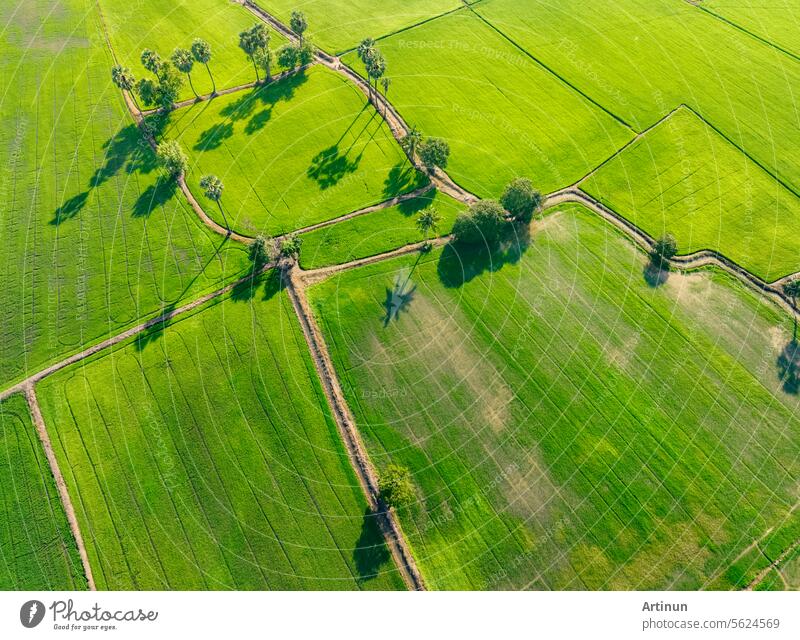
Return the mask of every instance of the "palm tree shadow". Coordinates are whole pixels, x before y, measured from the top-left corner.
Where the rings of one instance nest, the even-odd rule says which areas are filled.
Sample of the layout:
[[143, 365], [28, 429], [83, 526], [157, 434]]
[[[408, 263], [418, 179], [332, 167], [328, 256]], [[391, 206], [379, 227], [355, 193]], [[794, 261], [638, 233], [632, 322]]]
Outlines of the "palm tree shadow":
[[172, 322], [177, 304], [173, 302], [164, 306], [161, 314], [153, 325], [137, 336], [134, 342], [135, 347], [137, 351], [141, 352], [151, 343], [156, 341], [162, 337], [165, 330]]
[[361, 155], [352, 160], [348, 158], [347, 152], [342, 153], [336, 144], [317, 153], [312, 160], [306, 175], [317, 182], [322, 190], [336, 185], [345, 175], [356, 171], [360, 163]]
[[394, 165], [390, 170], [384, 182], [383, 191], [384, 197], [389, 198], [405, 192], [422, 185], [428, 180], [427, 177], [420, 173], [409, 162], [405, 161]]
[[173, 197], [177, 188], [177, 184], [175, 180], [159, 178], [155, 183], [148, 186], [139, 196], [133, 206], [132, 215], [137, 218], [149, 216], [152, 211], [165, 204]]
[[49, 223], [56, 226], [60, 225], [64, 222], [73, 218], [82, 210], [85, 205], [90, 191], [85, 191], [70, 198], [59, 206], [54, 213], [54, 217]]
[[378, 576], [382, 567], [390, 562], [391, 556], [377, 520], [377, 515], [368, 506], [364, 513], [360, 534], [353, 551], [353, 560], [357, 573], [357, 582], [362, 584]]
[[784, 347], [776, 360], [776, 365], [778, 377], [784, 391], [792, 395], [797, 395], [800, 391], [800, 344], [797, 340], [795, 335]]
[[255, 298], [259, 289], [263, 287], [262, 295], [261, 299], [265, 301], [270, 299], [283, 288], [280, 275], [277, 269], [271, 269], [265, 272], [260, 273], [239, 283], [231, 289], [230, 299], [235, 302], [249, 302]]
[[201, 133], [193, 149], [199, 151], [208, 151], [220, 147], [224, 140], [233, 136], [233, 126], [231, 122], [227, 121], [220, 123], [216, 123]]

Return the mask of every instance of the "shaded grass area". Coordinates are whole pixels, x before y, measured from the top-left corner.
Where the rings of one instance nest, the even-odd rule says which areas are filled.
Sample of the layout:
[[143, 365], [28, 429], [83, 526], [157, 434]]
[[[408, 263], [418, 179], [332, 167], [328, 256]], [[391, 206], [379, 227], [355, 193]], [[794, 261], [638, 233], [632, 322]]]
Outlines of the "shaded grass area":
[[48, 378], [40, 385], [39, 396], [45, 419], [56, 435], [54, 446], [70, 491], [81, 498], [76, 507], [98, 589], [402, 589], [403, 585], [352, 470], [326, 402], [289, 299], [279, 288], [276, 274], [268, 274], [254, 283], [242, 284], [225, 300], [101, 358]]
[[[425, 578], [433, 589], [682, 589], [742, 587], [800, 536], [796, 490], [800, 459], [798, 398], [784, 390], [778, 360], [791, 339], [791, 322], [768, 303], [720, 273], [671, 274], [655, 289], [645, 281], [646, 259], [619, 232], [581, 207], [568, 205], [536, 222], [530, 239], [495, 256], [446, 248], [424, 257], [411, 256], [346, 272], [311, 288], [310, 298], [371, 457], [379, 469], [394, 461], [412, 470], [419, 500], [400, 515]], [[401, 289], [401, 309], [387, 318], [387, 301]], [[742, 553], [758, 540], [758, 554]]]
[[309, 24], [307, 35], [313, 42], [329, 53], [337, 53], [356, 47], [361, 40], [368, 37], [377, 38], [462, 6], [461, 0], [383, 0], [379, 4], [366, 0], [352, 0], [336, 3], [335, 10], [331, 9], [331, 3], [325, 0], [258, 0], [258, 4], [288, 26], [292, 10], [304, 11]]
[[247, 262], [243, 251], [225, 243], [202, 225], [171, 184], [160, 179], [154, 157], [130, 120], [118, 90], [111, 85], [109, 69], [114, 64], [103, 39], [95, 3], [88, 0], [9, 2], [0, 7], [0, 23], [7, 25], [0, 40], [0, 74], [5, 88], [0, 107], [0, 146], [4, 160], [0, 166], [0, 196], [2, 200], [0, 266], [6, 278], [0, 296], [0, 387], [120, 330], [182, 298], [215, 288], [224, 280], [241, 272]]
[[68, 524], [54, 481], [35, 428], [32, 423], [25, 400], [21, 395], [15, 395], [0, 403], [0, 511], [3, 515], [0, 525], [0, 590], [79, 590], [87, 587], [77, 548]]
[[540, 3], [523, 0], [491, 0], [476, 5], [475, 10], [550, 68], [641, 132], [680, 104], [687, 104], [754, 158], [800, 192], [800, 129], [797, 125], [796, 88], [800, 82], [800, 62], [684, 1], [660, 0], [615, 0], [599, 3], [571, 0], [555, 3]]
[[583, 189], [655, 237], [671, 231], [677, 239], [680, 253], [689, 253], [702, 249], [717, 250], [751, 272], [768, 281], [800, 270], [800, 241], [793, 231], [800, 220], [800, 199], [774, 179], [689, 110], [681, 109], [603, 167], [581, 185]]
[[[498, 197], [504, 185], [519, 175], [534, 176], [537, 187], [546, 193], [573, 183], [630, 139], [632, 132], [539, 66], [471, 12], [464, 10], [379, 41], [380, 50], [386, 55], [392, 82], [388, 98], [408, 123], [419, 127], [425, 135], [446, 138], [452, 151], [447, 171], [459, 184], [483, 197]], [[345, 62], [363, 75], [364, 69], [354, 52], [344, 57]]]
[[321, 66], [316, 66], [303, 73], [294, 75], [255, 91], [226, 96], [173, 113], [164, 135], [178, 139], [190, 153], [191, 171], [188, 181], [192, 189], [200, 194], [199, 181], [204, 174], [215, 173], [225, 184], [223, 202], [232, 225], [239, 231], [275, 235], [348, 213], [421, 186], [427, 179], [413, 168], [378, 113], [369, 105], [361, 92], [336, 73]]
[[462, 204], [450, 197], [433, 189], [421, 196], [410, 199], [396, 205], [372, 212], [303, 234], [300, 262], [304, 270], [340, 263], [381, 253], [412, 243], [421, 241], [423, 237], [416, 225], [416, 220], [422, 210], [433, 205], [441, 219], [437, 235], [444, 235], [450, 232], [456, 215], [465, 208]]
[[[167, 61], [176, 47], [189, 49], [194, 38], [202, 38], [211, 45], [212, 59], [209, 66], [218, 90], [254, 81], [255, 73], [252, 64], [238, 46], [239, 33], [251, 27], [259, 20], [243, 7], [229, 1], [207, 0], [180, 0], [176, 2], [164, 0], [99, 0], [111, 42], [120, 64], [131, 68], [137, 78], [153, 76], [141, 65], [140, 56], [143, 49], [148, 48], [156, 51]], [[212, 81], [205, 67], [195, 63], [191, 78], [197, 92], [201, 95], [212, 93]], [[288, 40], [270, 26], [270, 48], [274, 53]], [[184, 75], [185, 82], [180, 95], [181, 99], [195, 97]], [[279, 68], [276, 60], [275, 69]]]

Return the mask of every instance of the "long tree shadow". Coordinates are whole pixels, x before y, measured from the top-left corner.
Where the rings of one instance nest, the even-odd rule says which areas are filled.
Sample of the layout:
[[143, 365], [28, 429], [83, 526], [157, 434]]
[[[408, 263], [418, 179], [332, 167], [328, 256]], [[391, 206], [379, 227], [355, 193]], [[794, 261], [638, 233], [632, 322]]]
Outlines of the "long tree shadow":
[[436, 192], [434, 187], [430, 187], [432, 188], [419, 196], [402, 201], [396, 205], [398, 212], [407, 217], [414, 216], [430, 205], [433, 201]]
[[670, 273], [668, 264], [663, 264], [661, 260], [656, 258], [655, 259], [651, 258], [645, 266], [643, 272], [643, 276], [648, 286], [654, 288], [661, 286], [667, 282]]
[[262, 296], [261, 300], [265, 301], [270, 299], [281, 290], [283, 286], [280, 275], [277, 269], [271, 269], [265, 272], [260, 273], [239, 283], [231, 289], [230, 299], [235, 302], [249, 302], [255, 298], [259, 290], [262, 289]]
[[150, 344], [156, 341], [162, 337], [166, 329], [172, 322], [176, 308], [176, 302], [165, 305], [162, 309], [162, 313], [157, 322], [145, 331], [139, 334], [134, 342], [135, 347], [137, 351], [141, 352]]
[[347, 175], [356, 171], [360, 163], [361, 155], [351, 160], [346, 153], [339, 150], [338, 146], [335, 145], [321, 151], [314, 156], [307, 171], [307, 176], [317, 182], [323, 190], [335, 185]]
[[797, 341], [796, 332], [792, 339], [786, 344], [777, 358], [776, 363], [778, 378], [785, 392], [796, 396], [800, 391], [800, 343]]
[[379, 525], [377, 521], [377, 515], [368, 506], [364, 513], [361, 530], [353, 552], [353, 560], [356, 568], [358, 584], [362, 584], [378, 576], [383, 566], [389, 562], [391, 557], [389, 550], [386, 545]]
[[88, 198], [89, 191], [85, 191], [70, 198], [55, 210], [53, 219], [50, 222], [51, 225], [57, 226], [75, 217], [84, 207]]
[[529, 224], [509, 224], [507, 230], [496, 247], [489, 247], [485, 245], [465, 245], [455, 242], [450, 242], [444, 247], [437, 264], [437, 272], [441, 282], [448, 288], [457, 288], [485, 272], [492, 273], [500, 270], [507, 264], [516, 264], [528, 248], [531, 241]]
[[175, 180], [159, 178], [155, 183], [148, 186], [139, 196], [134, 204], [132, 212], [134, 217], [142, 217], [149, 216], [152, 211], [165, 204], [174, 196], [177, 188], [177, 184]]
[[215, 123], [200, 134], [193, 148], [198, 151], [207, 151], [220, 147], [224, 140], [233, 136], [233, 126], [231, 122]]
[[427, 177], [422, 174], [408, 162], [404, 161], [392, 167], [384, 181], [383, 192], [384, 197], [389, 198], [422, 186], [428, 181]]

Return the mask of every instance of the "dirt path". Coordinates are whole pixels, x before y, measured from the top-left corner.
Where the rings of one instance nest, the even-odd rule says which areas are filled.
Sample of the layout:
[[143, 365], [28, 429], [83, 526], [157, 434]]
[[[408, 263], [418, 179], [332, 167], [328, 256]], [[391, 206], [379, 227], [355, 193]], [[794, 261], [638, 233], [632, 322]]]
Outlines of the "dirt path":
[[95, 591], [96, 587], [77, 519], [63, 476], [60, 471], [40, 409], [33, 385], [29, 384], [25, 387], [24, 392], [33, 421], [44, 450], [50, 468], [72, 533], [78, 548], [79, 554], [88, 585], [90, 590]]
[[354, 420], [345, 399], [323, 337], [308, 304], [305, 291], [305, 282], [299, 278], [296, 269], [291, 269], [283, 275], [287, 291], [291, 299], [319, 377], [349, 457], [372, 511], [376, 515], [378, 523], [396, 564], [409, 588], [416, 590], [424, 590], [425, 586], [394, 512], [383, 504], [379, 496], [378, 475], [367, 454]]
[[[120, 343], [155, 326], [166, 323], [181, 315], [185, 314], [214, 299], [229, 292], [239, 285], [251, 279], [253, 275], [249, 274], [229, 284], [177, 308], [171, 310], [109, 338], [47, 367], [37, 372], [18, 383], [0, 392], [0, 401], [4, 400], [15, 393], [25, 392], [42, 379], [64, 368]], [[274, 265], [268, 264], [259, 273], [274, 267]]]
[[[800, 547], [800, 538], [786, 549], [772, 562], [758, 573], [754, 579], [744, 590], [750, 591], [754, 590], [766, 577], [773, 568], [780, 573], [779, 567], [790, 554]], [[785, 585], [785, 578], [781, 575]]]

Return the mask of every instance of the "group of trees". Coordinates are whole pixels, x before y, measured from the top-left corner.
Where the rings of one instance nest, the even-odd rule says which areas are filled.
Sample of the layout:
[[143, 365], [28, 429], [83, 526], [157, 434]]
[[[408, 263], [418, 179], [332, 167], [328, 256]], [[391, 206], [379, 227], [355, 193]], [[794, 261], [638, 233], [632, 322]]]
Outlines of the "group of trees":
[[527, 224], [541, 207], [543, 200], [542, 194], [534, 188], [530, 180], [526, 178], [516, 178], [507, 185], [499, 201], [489, 199], [480, 201], [470, 206], [466, 212], [459, 214], [455, 220], [452, 232], [456, 242], [471, 245], [483, 244], [491, 248], [497, 244], [510, 224], [518, 223]]
[[167, 62], [156, 52], [149, 49], [143, 50], [140, 59], [143, 67], [152, 74], [154, 78], [142, 78], [137, 81], [131, 69], [118, 64], [111, 68], [112, 82], [119, 88], [130, 93], [138, 109], [137, 97], [146, 106], [156, 106], [166, 110], [171, 109], [178, 98], [183, 82], [181, 74], [185, 74], [193, 92], [198, 95], [194, 88], [191, 75], [195, 63], [204, 64], [212, 83], [213, 93], [216, 93], [216, 85], [209, 66], [211, 58], [211, 46], [205, 41], [197, 37], [192, 43], [190, 49], [177, 47]]
[[300, 251], [302, 240], [297, 234], [292, 233], [280, 238], [270, 238], [264, 235], [257, 236], [249, 246], [248, 255], [254, 270], [260, 269], [270, 262], [277, 259], [282, 266], [287, 266], [295, 260]]
[[[263, 70], [267, 81], [271, 80], [271, 75], [273, 55], [269, 47], [271, 36], [267, 26], [260, 22], [239, 34], [239, 46], [252, 63], [256, 74], [256, 82], [260, 82], [259, 68]], [[287, 43], [278, 50], [277, 57], [278, 64], [285, 69], [291, 69], [309, 64], [313, 60], [315, 53], [314, 46], [307, 40], [304, 35], [308, 25], [305, 15], [298, 11], [292, 11], [289, 28], [298, 36], [299, 43]]]
[[362, 63], [364, 64], [368, 83], [369, 98], [380, 112], [379, 106], [375, 97], [378, 93], [378, 84], [384, 89], [384, 97], [386, 97], [391, 81], [386, 75], [387, 65], [386, 59], [377, 47], [374, 39], [370, 38], [366, 38], [358, 45], [357, 54]]
[[400, 141], [401, 146], [410, 158], [414, 158], [418, 154], [420, 160], [428, 171], [432, 171], [437, 167], [444, 169], [448, 163], [450, 151], [449, 145], [444, 139], [435, 137], [424, 138], [416, 126], [412, 126]]

